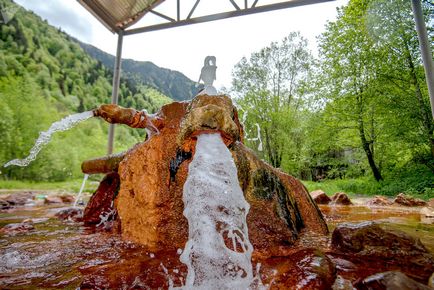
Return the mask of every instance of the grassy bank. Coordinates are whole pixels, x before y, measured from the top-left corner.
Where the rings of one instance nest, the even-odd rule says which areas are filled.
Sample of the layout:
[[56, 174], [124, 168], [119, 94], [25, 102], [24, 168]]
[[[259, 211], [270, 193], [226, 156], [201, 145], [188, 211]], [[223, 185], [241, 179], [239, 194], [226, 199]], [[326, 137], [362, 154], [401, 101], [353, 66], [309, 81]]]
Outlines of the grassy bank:
[[[73, 193], [78, 192], [81, 186], [83, 179], [76, 179], [72, 180], [58, 182], [39, 182], [24, 180], [0, 180], [0, 190], [42, 190], [63, 191]], [[98, 185], [98, 179], [91, 178], [87, 181], [85, 186], [84, 191], [89, 192], [95, 191]]]
[[384, 181], [378, 182], [369, 178], [347, 179], [324, 180], [320, 182], [306, 181], [302, 181], [309, 191], [321, 189], [329, 195], [331, 195], [337, 192], [345, 192], [350, 195], [365, 195], [370, 196], [379, 195], [394, 196], [402, 192], [418, 198], [426, 199], [434, 198], [434, 187], [432, 181], [415, 176], [415, 177], [396, 179], [387, 179]]

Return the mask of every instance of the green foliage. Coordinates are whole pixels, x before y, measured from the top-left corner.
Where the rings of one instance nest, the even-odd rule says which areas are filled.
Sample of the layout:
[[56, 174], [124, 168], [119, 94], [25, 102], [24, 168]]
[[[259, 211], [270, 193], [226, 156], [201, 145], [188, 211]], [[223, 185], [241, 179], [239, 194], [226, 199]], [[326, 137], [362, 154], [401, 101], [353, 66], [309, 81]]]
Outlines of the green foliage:
[[[85, 53], [78, 43], [66, 34], [51, 26], [34, 14], [19, 8], [13, 18], [6, 24], [0, 24], [0, 129], [2, 133], [0, 140], [0, 165], [12, 159], [26, 157], [41, 131], [47, 130], [52, 123], [70, 114], [90, 110], [104, 103], [109, 103], [111, 98], [111, 83], [112, 73], [99, 62]], [[14, 166], [1, 169], [0, 179], [16, 179], [61, 181], [82, 176], [80, 165], [83, 160], [105, 155], [106, 149], [108, 125], [100, 120], [89, 120], [70, 131], [54, 134], [51, 142], [40, 153], [37, 159], [24, 169]], [[120, 104], [154, 112], [163, 104], [171, 100], [155, 90], [139, 84], [129, 84], [124, 78], [121, 82], [120, 97]], [[136, 143], [144, 140], [145, 132], [118, 126], [116, 132], [115, 147], [118, 152], [126, 150]], [[8, 0], [0, 0], [1, 7], [8, 7], [16, 4]]]
[[386, 176], [384, 181], [377, 182], [371, 177], [361, 177], [357, 178], [326, 180], [318, 182], [304, 181], [303, 182], [309, 191], [320, 189], [327, 193], [328, 195], [332, 195], [337, 192], [345, 192], [351, 195], [367, 195], [371, 196], [376, 195], [381, 195], [394, 196], [402, 192], [419, 198], [426, 199], [434, 198], [434, 181], [432, 177], [432, 174], [426, 167], [418, 166], [414, 168], [410, 168], [400, 172], [396, 172], [388, 176]]
[[[30, 190], [28, 189], [39, 190], [50, 190], [70, 192], [78, 192], [80, 188], [82, 183], [82, 179], [71, 179], [67, 181], [56, 182], [52, 181], [39, 181], [15, 180], [0, 180], [0, 188], [3, 189], [6, 194], [8, 194], [8, 189], [16, 190], [17, 189]], [[99, 182], [98, 182], [101, 178], [101, 176], [98, 176], [99, 179], [89, 180], [87, 181], [84, 188], [84, 192], [94, 192], [96, 189]]]
[[[393, 180], [393, 175], [407, 167], [416, 168], [421, 163], [431, 170], [431, 174], [421, 176], [418, 187], [414, 182], [398, 182], [402, 187], [401, 191], [414, 189], [419, 192], [424, 190], [423, 184], [432, 184], [434, 169], [433, 165], [434, 153], [434, 124], [431, 116], [416, 32], [414, 26], [410, 2], [404, 0], [394, 1], [354, 0], [339, 10], [337, 21], [328, 24], [326, 32], [320, 37], [321, 57], [321, 67], [318, 77], [318, 84], [320, 95], [326, 105], [322, 113], [322, 122], [331, 136], [339, 136], [330, 145], [334, 146], [338, 145], [351, 149], [353, 154], [364, 151], [366, 159], [354, 162], [363, 172], [369, 168], [378, 181], [384, 176]], [[396, 193], [394, 183], [387, 184], [387, 179], [383, 189], [384, 193]], [[353, 163], [350, 168], [355, 169]]]
[[[290, 173], [304, 179], [322, 180], [321, 186], [330, 186], [334, 192], [339, 190], [359, 193], [392, 195], [401, 192], [430, 196], [434, 187], [434, 125], [430, 110], [428, 96], [410, 2], [406, 0], [389, 1], [377, 0], [351, 0], [348, 5], [339, 9], [336, 21], [329, 22], [324, 33], [318, 38], [320, 51], [318, 60], [312, 60], [307, 51], [302, 54], [295, 54], [298, 35], [289, 42], [287, 38], [279, 44], [275, 43], [241, 60], [234, 69], [233, 90], [240, 95], [237, 101], [243, 110], [240, 115], [246, 119], [244, 125], [248, 134], [256, 137], [256, 124], [260, 124], [265, 153], [258, 152], [262, 158]], [[433, 6], [426, 4], [425, 9], [428, 23], [432, 23]], [[256, 150], [259, 141], [247, 139], [246, 144]], [[430, 38], [434, 39], [434, 30], [428, 25]], [[291, 76], [296, 66], [296, 78]]]
[[239, 96], [237, 103], [240, 109], [240, 117], [244, 122], [247, 143], [254, 148], [257, 153], [268, 161], [275, 167], [279, 167], [297, 174], [300, 170], [300, 152], [303, 146], [304, 136], [302, 121], [305, 117], [303, 110], [306, 95], [305, 86], [310, 68], [313, 64], [313, 58], [307, 48], [307, 41], [298, 32], [290, 34], [279, 43], [272, 43], [258, 52], [253, 53], [249, 59], [243, 58], [236, 66], [233, 73], [233, 90]]

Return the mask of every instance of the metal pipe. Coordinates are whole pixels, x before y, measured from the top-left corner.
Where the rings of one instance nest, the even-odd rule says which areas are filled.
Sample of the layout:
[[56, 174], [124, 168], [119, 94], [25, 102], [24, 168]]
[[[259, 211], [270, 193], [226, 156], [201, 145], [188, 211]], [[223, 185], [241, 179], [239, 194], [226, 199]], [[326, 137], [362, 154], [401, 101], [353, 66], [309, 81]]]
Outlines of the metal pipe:
[[181, 20], [180, 19], [180, 0], [177, 0], [177, 21]]
[[[116, 56], [114, 66], [113, 82], [112, 95], [112, 104], [118, 104], [118, 98], [120, 82], [121, 66], [122, 53], [123, 37], [123, 32], [121, 29], [118, 33], [118, 39]], [[110, 124], [109, 130], [108, 141], [108, 155], [111, 155], [113, 153], [114, 143], [114, 136], [115, 124]]]
[[422, 59], [424, 67], [426, 80], [429, 94], [432, 114], [434, 120], [434, 66], [431, 49], [428, 40], [427, 31], [423, 17], [422, 9], [420, 0], [412, 0], [412, 6], [419, 42]]

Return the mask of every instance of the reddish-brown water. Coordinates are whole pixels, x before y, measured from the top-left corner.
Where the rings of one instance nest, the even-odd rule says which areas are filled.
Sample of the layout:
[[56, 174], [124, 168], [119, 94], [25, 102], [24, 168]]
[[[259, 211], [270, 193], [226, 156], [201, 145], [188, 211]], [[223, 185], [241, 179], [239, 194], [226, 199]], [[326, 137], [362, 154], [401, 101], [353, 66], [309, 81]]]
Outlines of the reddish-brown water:
[[[0, 234], [0, 288], [15, 289], [25, 289], [54, 288], [75, 289], [79, 286], [83, 289], [164, 289], [168, 287], [169, 275], [175, 286], [181, 286], [186, 276], [186, 267], [179, 262], [180, 253], [168, 252], [150, 253], [140, 246], [122, 241], [118, 236], [102, 231], [97, 231], [84, 227], [79, 223], [59, 221], [54, 216], [56, 208], [48, 206], [34, 206], [0, 211], [0, 227], [28, 219], [33, 219], [35, 230], [15, 235]], [[400, 208], [369, 208], [362, 206], [320, 206], [326, 218], [331, 232], [339, 223], [375, 220], [389, 228], [402, 230], [420, 239], [430, 251], [434, 251], [434, 225], [421, 224], [418, 211]], [[298, 284], [307, 282], [309, 278], [295, 268], [284, 259], [274, 258], [262, 262], [261, 277], [265, 284], [270, 283], [274, 289], [273, 277], [279, 272], [286, 271], [296, 279]], [[295, 248], [295, 253], [302, 248], [319, 248], [327, 252], [328, 241], [306, 233]], [[302, 251], [295, 255], [302, 255]]]
[[339, 224], [345, 222], [351, 222], [374, 221], [382, 225], [387, 229], [394, 229], [403, 231], [415, 237], [418, 237], [427, 248], [432, 252], [434, 252], [434, 224], [426, 224], [421, 222], [420, 208], [410, 208], [393, 206], [387, 207], [367, 207], [363, 205], [347, 206], [326, 206], [322, 205], [320, 208], [326, 219], [330, 232]]

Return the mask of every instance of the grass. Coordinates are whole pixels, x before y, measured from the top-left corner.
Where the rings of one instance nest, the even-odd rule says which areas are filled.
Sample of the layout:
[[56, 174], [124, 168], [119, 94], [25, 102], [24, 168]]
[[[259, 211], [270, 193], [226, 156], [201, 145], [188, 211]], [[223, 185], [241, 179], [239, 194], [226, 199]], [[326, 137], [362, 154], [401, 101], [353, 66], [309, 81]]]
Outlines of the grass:
[[363, 177], [364, 178], [350, 179], [345, 179], [325, 180], [320, 182], [306, 181], [302, 181], [309, 191], [309, 192], [320, 189], [324, 191], [327, 195], [332, 195], [337, 192], [345, 192], [351, 196], [358, 195], [363, 195], [370, 196], [379, 195], [394, 196], [402, 192], [412, 196], [426, 200], [434, 197], [434, 189], [431, 183], [421, 179], [416, 180], [412, 178], [389, 179], [379, 182], [369, 178]]
[[[81, 186], [83, 179], [75, 179], [59, 182], [39, 182], [24, 180], [0, 180], [0, 190], [21, 190], [19, 189], [28, 190], [41, 190], [74, 192], [78, 192]], [[84, 191], [88, 192], [92, 192], [96, 190], [98, 184], [93, 179], [87, 181], [85, 186]]]
[[323, 190], [326, 194], [331, 195], [337, 192], [344, 192], [350, 195], [357, 195], [361, 194], [370, 196], [378, 194], [378, 186], [373, 183], [358, 179], [337, 179], [335, 180], [325, 180], [320, 182], [306, 181], [302, 181], [309, 191], [310, 192], [314, 190]]

